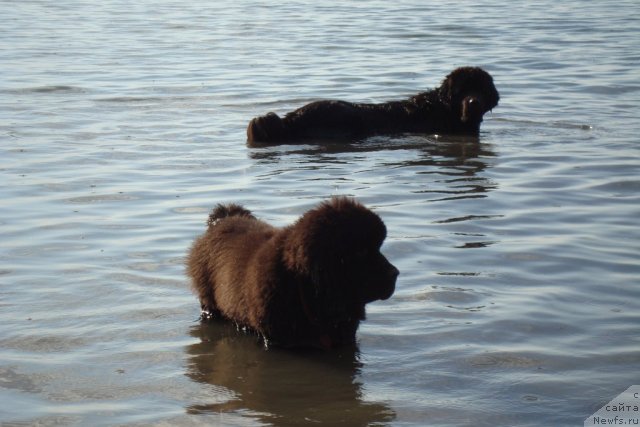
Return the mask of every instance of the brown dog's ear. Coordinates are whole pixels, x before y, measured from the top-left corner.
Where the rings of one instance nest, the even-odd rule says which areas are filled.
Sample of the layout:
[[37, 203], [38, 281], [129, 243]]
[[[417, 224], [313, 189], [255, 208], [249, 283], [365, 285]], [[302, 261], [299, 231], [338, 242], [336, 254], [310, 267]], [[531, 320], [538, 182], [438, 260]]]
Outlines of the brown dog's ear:
[[381, 219], [374, 213], [359, 203], [352, 199], [344, 197], [335, 197], [307, 212], [294, 224], [286, 229], [287, 236], [284, 245], [284, 254], [287, 264], [308, 272], [312, 261], [329, 262], [329, 259], [340, 259], [342, 253], [349, 250], [351, 242], [367, 242], [366, 247], [379, 247], [386, 236], [386, 229]]

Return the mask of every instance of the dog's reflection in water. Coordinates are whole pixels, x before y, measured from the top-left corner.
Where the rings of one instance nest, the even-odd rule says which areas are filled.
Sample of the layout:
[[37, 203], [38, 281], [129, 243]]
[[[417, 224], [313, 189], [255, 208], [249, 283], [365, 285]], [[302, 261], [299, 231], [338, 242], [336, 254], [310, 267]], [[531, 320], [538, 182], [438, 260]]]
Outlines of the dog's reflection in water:
[[257, 337], [238, 332], [233, 325], [225, 322], [211, 321], [192, 327], [191, 334], [201, 341], [187, 347], [188, 359], [187, 375], [194, 381], [214, 386], [214, 396], [208, 395], [213, 402], [200, 402], [187, 408], [190, 414], [219, 414], [224, 421], [224, 414], [241, 414], [261, 423], [278, 426], [325, 425], [365, 426], [392, 421], [396, 417], [391, 409], [383, 404], [363, 400], [361, 385], [356, 381], [362, 365], [358, 360], [358, 350], [356, 346], [328, 351], [295, 351], [272, 348], [266, 350], [261, 347]]

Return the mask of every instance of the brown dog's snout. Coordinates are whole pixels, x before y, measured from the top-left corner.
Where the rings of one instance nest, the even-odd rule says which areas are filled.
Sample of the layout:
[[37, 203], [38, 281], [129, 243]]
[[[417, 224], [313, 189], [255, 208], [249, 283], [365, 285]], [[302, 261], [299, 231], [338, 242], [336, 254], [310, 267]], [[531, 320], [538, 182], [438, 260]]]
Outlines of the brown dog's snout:
[[379, 300], [385, 300], [391, 297], [395, 290], [395, 286], [397, 278], [400, 273], [398, 269], [393, 265], [389, 262], [386, 274], [386, 280], [387, 286], [382, 291], [381, 295], [379, 295]]
[[400, 274], [399, 270], [396, 267], [391, 264], [390, 263], [390, 268], [388, 272], [388, 274], [389, 278], [395, 281], [399, 275]]

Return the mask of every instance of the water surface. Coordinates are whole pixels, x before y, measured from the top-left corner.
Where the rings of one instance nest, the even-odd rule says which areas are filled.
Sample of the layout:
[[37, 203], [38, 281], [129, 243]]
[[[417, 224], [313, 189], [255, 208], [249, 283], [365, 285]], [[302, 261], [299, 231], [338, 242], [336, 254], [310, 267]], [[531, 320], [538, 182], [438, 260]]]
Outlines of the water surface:
[[[106, 1], [98, 3], [66, 1], [0, 2], [3, 24], [0, 30], [0, 234], [0, 422], [7, 425], [193, 425], [512, 426], [575, 426], [631, 385], [640, 383], [640, 242], [640, 157], [637, 143], [640, 95], [639, 15], [634, 1], [582, 2], [416, 2], [259, 2]], [[331, 195], [354, 196], [381, 215], [390, 233], [382, 251], [402, 272], [392, 299], [368, 305], [368, 319], [360, 326], [357, 350], [299, 354], [264, 348], [227, 324], [200, 325], [199, 307], [184, 272], [184, 257], [193, 239], [204, 230], [208, 210], [218, 202], [239, 202], [267, 221], [283, 226]], [[397, 99], [437, 86], [447, 73], [459, 65], [479, 65], [491, 72], [503, 99], [485, 119], [479, 141], [430, 135], [377, 137], [344, 145], [328, 144], [248, 148], [245, 143], [245, 126], [251, 117], [271, 111], [283, 113], [317, 98], [370, 102]]]

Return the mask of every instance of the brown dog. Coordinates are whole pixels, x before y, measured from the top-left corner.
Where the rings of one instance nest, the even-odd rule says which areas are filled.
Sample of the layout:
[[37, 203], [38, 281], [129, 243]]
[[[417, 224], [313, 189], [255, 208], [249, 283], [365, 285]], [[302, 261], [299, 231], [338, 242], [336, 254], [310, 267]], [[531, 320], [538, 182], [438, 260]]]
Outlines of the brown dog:
[[208, 230], [196, 240], [188, 256], [188, 273], [200, 300], [204, 318], [214, 317], [232, 320], [240, 327], [255, 331], [264, 339], [265, 345], [274, 344], [287, 347], [308, 347], [331, 348], [355, 343], [355, 334], [361, 320], [365, 320], [365, 304], [377, 300], [385, 300], [393, 294], [398, 271], [379, 251], [386, 236], [386, 229], [381, 219], [362, 205], [348, 198], [334, 198], [305, 213], [294, 225], [278, 229], [256, 219], [249, 211], [237, 205], [218, 205], [212, 212], [208, 221]]
[[490, 74], [478, 67], [462, 67], [454, 70], [445, 78], [440, 87], [414, 96], [407, 100], [393, 101], [377, 104], [369, 104], [327, 100], [313, 102], [287, 114], [282, 118], [272, 113], [252, 119], [247, 128], [248, 142], [276, 143], [296, 141], [307, 139], [335, 139], [350, 140], [378, 134], [417, 133], [444, 133], [477, 136], [485, 113], [498, 105], [499, 95]]

